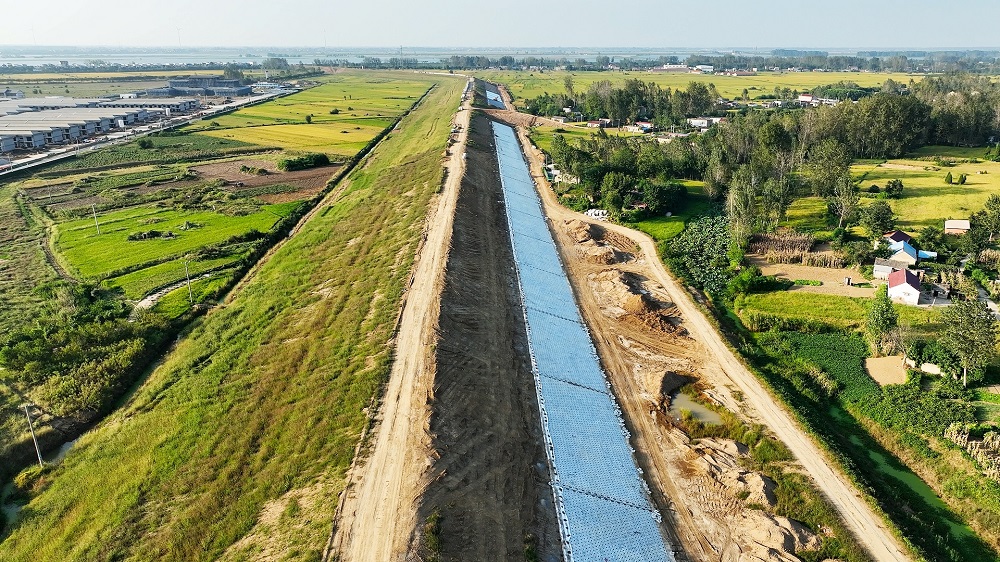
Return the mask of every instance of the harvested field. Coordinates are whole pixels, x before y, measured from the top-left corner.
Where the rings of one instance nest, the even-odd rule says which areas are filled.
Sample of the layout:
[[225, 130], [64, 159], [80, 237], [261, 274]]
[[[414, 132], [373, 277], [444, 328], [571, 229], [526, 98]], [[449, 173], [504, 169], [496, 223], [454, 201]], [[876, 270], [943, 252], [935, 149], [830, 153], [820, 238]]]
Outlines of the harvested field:
[[472, 122], [466, 173], [459, 196], [441, 304], [430, 430], [435, 461], [431, 469], [431, 481], [422, 498], [418, 516], [420, 521], [439, 515], [440, 560], [511, 560], [523, 557], [526, 547], [538, 552], [543, 560], [557, 560], [561, 553], [540, 429], [534, 387], [512, 269], [512, 258], [489, 122], [479, 115]]
[[902, 384], [906, 382], [906, 371], [903, 365], [903, 357], [899, 355], [886, 357], [870, 358], [865, 358], [865, 368], [872, 378], [882, 386], [893, 384]]
[[776, 277], [793, 281], [798, 280], [809, 280], [822, 282], [821, 286], [807, 285], [795, 285], [789, 288], [790, 291], [797, 291], [853, 297], [870, 297], [874, 295], [875, 289], [852, 286], [846, 286], [844, 282], [845, 278], [850, 277], [853, 283], [867, 282], [857, 269], [815, 267], [796, 264], [769, 264], [764, 257], [757, 255], [748, 255], [747, 259], [751, 264], [760, 267], [762, 275]]
[[[274, 162], [259, 160], [237, 160], [197, 166], [189, 169], [205, 179], [221, 179], [230, 183], [242, 183], [244, 188], [257, 187], [278, 184], [287, 184], [306, 189], [322, 189], [342, 166], [338, 165], [326, 166], [304, 170], [287, 172], [278, 171]], [[265, 174], [259, 175], [240, 171], [243, 166], [265, 170]]]

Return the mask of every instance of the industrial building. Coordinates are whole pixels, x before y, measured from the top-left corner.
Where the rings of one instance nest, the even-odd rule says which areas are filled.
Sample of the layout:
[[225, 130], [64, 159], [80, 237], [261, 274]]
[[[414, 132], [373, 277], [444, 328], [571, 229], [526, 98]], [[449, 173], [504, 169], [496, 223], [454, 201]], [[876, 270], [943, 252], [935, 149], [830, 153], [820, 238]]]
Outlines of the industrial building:
[[160, 96], [164, 97], [181, 96], [203, 96], [236, 97], [250, 95], [252, 91], [251, 86], [243, 86], [238, 79], [226, 79], [220, 76], [193, 76], [185, 78], [171, 79], [165, 87], [149, 89], [145, 92], [147, 96]]
[[77, 142], [91, 136], [103, 134], [160, 118], [171, 111], [186, 112], [196, 109], [201, 105], [195, 99], [171, 99], [167, 100], [149, 99], [123, 100], [85, 99], [53, 97], [49, 98], [31, 98], [0, 101], [0, 154], [17, 150], [33, 150], [69, 142]]

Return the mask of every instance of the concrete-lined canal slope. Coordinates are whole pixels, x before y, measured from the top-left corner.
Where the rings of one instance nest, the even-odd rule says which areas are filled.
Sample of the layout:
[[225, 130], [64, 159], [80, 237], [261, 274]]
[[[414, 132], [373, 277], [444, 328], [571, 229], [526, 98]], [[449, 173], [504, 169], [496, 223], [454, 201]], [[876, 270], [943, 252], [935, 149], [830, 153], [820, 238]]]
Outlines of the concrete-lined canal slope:
[[566, 562], [674, 561], [661, 532], [659, 514], [653, 507], [629, 446], [628, 434], [579, 310], [542, 211], [540, 201], [513, 128], [493, 122], [500, 173], [543, 430]]

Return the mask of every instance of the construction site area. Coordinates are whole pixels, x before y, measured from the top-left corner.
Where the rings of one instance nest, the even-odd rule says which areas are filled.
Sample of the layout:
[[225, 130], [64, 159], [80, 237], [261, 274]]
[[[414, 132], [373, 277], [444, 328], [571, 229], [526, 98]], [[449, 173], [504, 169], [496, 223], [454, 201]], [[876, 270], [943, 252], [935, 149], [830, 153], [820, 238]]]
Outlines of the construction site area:
[[[364, 437], [338, 508], [326, 561], [426, 560], [582, 560], [789, 561], [815, 558], [834, 529], [809, 527], [782, 514], [778, 485], [770, 475], [787, 474], [834, 505], [851, 532], [877, 560], [907, 560], [895, 539], [809, 440], [724, 344], [695, 303], [664, 270], [651, 239], [627, 228], [595, 221], [558, 205], [543, 176], [543, 156], [527, 142], [525, 116], [499, 107], [510, 100], [505, 91], [487, 90], [491, 108], [473, 113], [468, 104], [458, 113], [455, 138], [444, 160], [448, 173], [436, 211], [429, 220], [396, 339], [396, 364], [371, 429]], [[764, 462], [764, 449], [785, 451]]]

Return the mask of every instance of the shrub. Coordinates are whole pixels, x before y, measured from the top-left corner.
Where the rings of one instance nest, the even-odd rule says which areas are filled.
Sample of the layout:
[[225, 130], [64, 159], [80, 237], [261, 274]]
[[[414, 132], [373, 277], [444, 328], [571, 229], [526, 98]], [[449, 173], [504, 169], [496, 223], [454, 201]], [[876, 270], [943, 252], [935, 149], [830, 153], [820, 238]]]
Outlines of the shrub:
[[138, 140], [137, 146], [142, 149], [151, 149], [154, 145], [152, 139], [148, 138], [143, 138]]
[[330, 163], [329, 157], [325, 154], [319, 153], [310, 153], [298, 157], [280, 160], [277, 164], [278, 169], [284, 171], [293, 171], [302, 170], [329, 165]]

